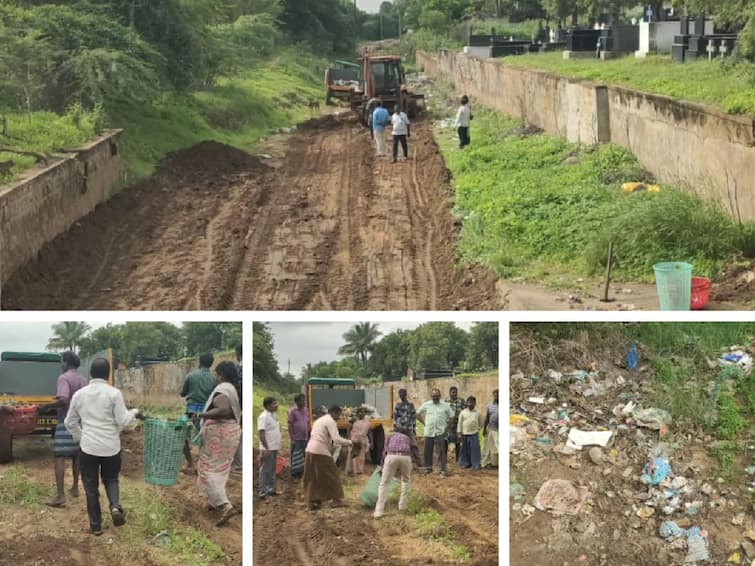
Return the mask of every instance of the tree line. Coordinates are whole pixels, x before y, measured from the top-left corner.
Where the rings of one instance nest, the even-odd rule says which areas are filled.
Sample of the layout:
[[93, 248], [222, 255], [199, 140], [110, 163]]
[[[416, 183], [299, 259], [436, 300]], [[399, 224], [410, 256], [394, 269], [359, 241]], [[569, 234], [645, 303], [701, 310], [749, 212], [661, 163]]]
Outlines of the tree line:
[[[383, 336], [377, 323], [363, 322], [353, 325], [343, 336], [343, 343], [338, 352], [344, 357], [338, 360], [311, 362], [301, 369], [301, 380], [317, 377], [354, 378], [362, 380], [392, 380], [404, 378], [411, 371], [450, 369], [459, 372], [476, 372], [496, 369], [498, 365], [498, 323], [490, 322], [475, 323], [468, 332], [452, 323], [440, 322], [425, 323], [412, 330], [397, 329]], [[282, 374], [274, 355], [274, 337], [267, 324], [255, 322], [253, 330], [253, 364], [254, 378], [270, 385], [284, 387], [291, 384], [295, 376]]]
[[211, 88], [223, 77], [230, 77], [274, 56], [276, 49], [298, 43], [303, 51], [323, 55], [354, 52], [358, 30], [369, 17], [347, 0], [154, 0], [78, 0], [70, 1], [6, 0], [0, 3], [0, 110], [13, 111], [50, 110], [61, 113], [75, 106], [89, 112], [121, 104], [138, 104], [154, 100], [167, 90], [185, 92]]
[[242, 343], [242, 323], [187, 322], [180, 326], [165, 322], [130, 322], [122, 324], [109, 324], [93, 329], [89, 324], [82, 322], [62, 322], [52, 325], [53, 336], [48, 341], [47, 350], [59, 352], [69, 350], [79, 353], [83, 358], [112, 347], [115, 359], [129, 366], [146, 361], [172, 361], [186, 357], [193, 357], [208, 352], [231, 351]]

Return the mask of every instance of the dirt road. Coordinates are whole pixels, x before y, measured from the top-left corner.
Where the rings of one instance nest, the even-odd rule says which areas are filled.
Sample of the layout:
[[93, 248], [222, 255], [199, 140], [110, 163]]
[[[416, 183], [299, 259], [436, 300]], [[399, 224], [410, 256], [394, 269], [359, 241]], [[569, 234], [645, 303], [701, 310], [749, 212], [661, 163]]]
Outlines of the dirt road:
[[[200, 563], [222, 566], [242, 563], [242, 515], [236, 515], [225, 527], [216, 527], [212, 515], [205, 507], [206, 501], [197, 495], [193, 478], [181, 475], [177, 486], [160, 488], [144, 483], [142, 463], [143, 443], [141, 432], [124, 433], [122, 448], [121, 499], [130, 519], [123, 528], [113, 528], [105, 511], [104, 534], [100, 538], [89, 535], [83, 487], [78, 498], [68, 497], [66, 509], [52, 509], [38, 502], [30, 503], [25, 499], [45, 501], [54, 494], [54, 477], [52, 452], [46, 440], [36, 437], [16, 439], [14, 450], [16, 461], [13, 465], [0, 465], [0, 479], [5, 475], [14, 476], [12, 493], [23, 500], [15, 505], [0, 496], [0, 566], [20, 565], [107, 566], [114, 564], [142, 564], [148, 566], [171, 566], [175, 564]], [[233, 475], [228, 484], [229, 498], [238, 509], [242, 507], [242, 481]], [[210, 559], [205, 557], [206, 541], [218, 546], [224, 557]], [[164, 543], [160, 536], [177, 534], [179, 530], [186, 535]], [[162, 513], [169, 511], [174, 519], [167, 524]], [[66, 488], [70, 487], [70, 468], [67, 463]], [[150, 504], [149, 509], [140, 508], [137, 502]], [[199, 540], [194, 530], [204, 536], [204, 540]], [[102, 502], [107, 501], [101, 487]], [[205, 556], [199, 563], [198, 556]]]
[[[278, 489], [284, 494], [263, 503], [255, 500], [254, 517], [254, 563], [260, 566], [279, 562], [297, 566], [350, 566], [354, 564], [394, 566], [464, 564], [486, 566], [498, 565], [498, 470], [464, 471], [449, 463], [450, 477], [442, 479], [436, 474], [425, 476], [413, 473], [411, 491], [422, 499], [425, 510], [442, 517], [443, 525], [425, 518], [397, 513], [394, 502], [388, 504], [386, 516], [379, 520], [372, 519], [371, 511], [360, 504], [357, 498], [369, 476], [345, 479], [347, 508], [331, 509], [325, 508], [315, 513], [308, 512], [302, 499], [300, 482], [279, 479]], [[452, 542], [466, 550], [467, 558], [463, 560], [452, 552], [454, 547]], [[372, 472], [372, 466], [368, 466], [368, 474]]]
[[284, 153], [261, 159], [211, 141], [167, 157], [154, 176], [112, 198], [44, 248], [36, 259], [16, 272], [2, 290], [3, 309], [147, 309], [151, 310], [212, 309], [432, 310], [439, 309], [495, 309], [494, 277], [480, 268], [458, 268], [455, 253], [456, 226], [451, 213], [452, 197], [449, 177], [427, 123], [419, 123], [413, 131], [410, 160], [393, 165], [388, 158], [376, 159], [368, 133], [349, 115], [330, 115], [308, 122], [283, 140]]

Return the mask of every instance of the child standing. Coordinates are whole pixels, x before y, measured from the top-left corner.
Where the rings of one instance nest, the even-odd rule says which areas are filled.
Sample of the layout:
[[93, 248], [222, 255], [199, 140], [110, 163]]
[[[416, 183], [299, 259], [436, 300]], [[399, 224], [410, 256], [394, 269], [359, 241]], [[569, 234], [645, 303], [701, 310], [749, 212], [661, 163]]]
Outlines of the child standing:
[[370, 447], [369, 439], [370, 419], [365, 410], [361, 407], [356, 410], [356, 420], [352, 426], [350, 436], [355, 453], [358, 446], [358, 452], [352, 455], [351, 464], [351, 469], [347, 471], [352, 474], [360, 474], [364, 473], [365, 458], [367, 451]]
[[403, 150], [404, 159], [408, 159], [408, 145], [407, 140], [410, 136], [410, 123], [407, 114], [401, 110], [398, 104], [391, 119], [393, 139], [393, 149], [392, 153], [393, 157], [393, 163], [396, 163], [398, 158], [398, 147], [400, 142]]
[[467, 95], [461, 96], [461, 105], [458, 109], [455, 122], [460, 142], [460, 150], [471, 143], [469, 131], [472, 118], [471, 109], [469, 106], [469, 99]]

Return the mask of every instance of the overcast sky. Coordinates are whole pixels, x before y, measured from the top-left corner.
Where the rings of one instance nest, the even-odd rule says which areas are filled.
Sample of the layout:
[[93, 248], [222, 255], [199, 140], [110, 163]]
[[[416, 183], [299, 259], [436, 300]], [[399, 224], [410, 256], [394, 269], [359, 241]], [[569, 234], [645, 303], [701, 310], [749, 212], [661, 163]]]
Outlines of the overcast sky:
[[[24, 323], [12, 322], [2, 322], [0, 325], [0, 351], [45, 352], [46, 348], [49, 339], [52, 337], [53, 333], [51, 328], [54, 322], [28, 322]], [[98, 327], [105, 326], [108, 322], [90, 322], [89, 324], [93, 329]]]
[[[309, 323], [275, 322], [269, 324], [274, 340], [274, 353], [279, 365], [281, 373], [287, 372], [290, 363], [290, 372], [298, 378], [302, 369], [307, 363], [328, 362], [340, 358], [337, 352], [343, 341], [342, 336], [354, 323], [333, 322]], [[397, 323], [381, 322], [377, 326], [382, 335], [386, 335], [397, 329], [413, 330], [423, 322], [410, 323], [404, 322]], [[465, 322], [455, 322], [456, 326], [469, 331], [473, 323]]]
[[357, 7], [362, 10], [371, 13], [377, 13], [381, 4], [385, 0], [357, 0]]

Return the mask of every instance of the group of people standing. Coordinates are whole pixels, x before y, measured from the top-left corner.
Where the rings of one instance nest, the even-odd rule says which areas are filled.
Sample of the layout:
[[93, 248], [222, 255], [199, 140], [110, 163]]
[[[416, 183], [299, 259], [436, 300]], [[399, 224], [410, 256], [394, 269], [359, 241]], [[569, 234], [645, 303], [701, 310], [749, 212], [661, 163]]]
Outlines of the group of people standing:
[[[94, 358], [89, 369], [90, 380], [79, 372], [80, 357], [71, 351], [61, 354], [62, 373], [57, 377], [55, 402], [37, 406], [41, 413], [56, 411], [57, 423], [53, 438], [53, 448], [56, 494], [46, 505], [55, 508], [65, 508], [67, 503], [65, 488], [66, 460], [71, 460], [72, 480], [69, 496], [79, 497], [79, 478], [84, 487], [90, 531], [95, 536], [103, 535], [103, 521], [99, 489], [100, 477], [104, 486], [112, 523], [116, 527], [126, 524], [126, 513], [120, 501], [119, 477], [122, 464], [120, 435], [134, 420], [147, 418], [140, 409], [128, 409], [121, 391], [109, 384], [112, 369], [109, 359]], [[200, 444], [197, 470], [199, 491], [208, 498], [210, 508], [221, 511], [217, 525], [223, 525], [236, 512], [224, 491], [232, 465], [241, 466], [241, 346], [236, 351], [238, 365], [228, 361], [217, 364], [214, 376], [210, 370], [214, 361], [212, 354], [200, 356], [200, 369], [187, 376], [181, 394], [187, 400], [187, 414], [196, 422]], [[193, 468], [188, 442], [185, 451], [189, 466]], [[12, 413], [14, 408], [0, 406], [0, 413]]]
[[[369, 107], [373, 110], [369, 111], [368, 122], [372, 136], [375, 141], [378, 157], [384, 157], [386, 153], [386, 128], [390, 125], [392, 132], [392, 162], [397, 163], [399, 154], [399, 144], [403, 151], [404, 160], [408, 159], [408, 140], [411, 136], [410, 121], [406, 112], [402, 109], [400, 104], [396, 105], [392, 114], [385, 106], [382, 99], [378, 98], [371, 101]], [[470, 129], [473, 118], [469, 98], [466, 94], [460, 98], [460, 105], [457, 111], [454, 124], [459, 138], [459, 146], [461, 150], [471, 144]]]
[[[484, 414], [478, 409], [475, 397], [460, 398], [457, 387], [450, 387], [448, 399], [442, 402], [440, 390], [433, 389], [429, 400], [416, 409], [403, 388], [398, 391], [400, 401], [393, 408], [393, 430], [386, 440], [381, 457], [381, 478], [374, 518], [383, 516], [392, 478], [401, 480], [400, 511], [407, 508], [413, 463], [425, 474], [432, 473], [435, 454], [438, 462], [440, 477], [446, 477], [448, 448], [453, 443], [455, 460], [460, 467], [476, 470], [498, 464], [498, 390], [493, 390], [493, 398]], [[360, 407], [350, 425], [347, 438], [340, 435], [337, 424], [343, 412], [339, 406], [314, 408], [314, 421], [310, 429], [310, 417], [305, 395], [299, 394], [294, 397], [295, 405], [288, 412], [288, 432], [291, 443], [290, 471], [294, 479], [303, 478], [304, 496], [310, 510], [316, 511], [327, 500], [337, 507], [343, 505], [344, 493], [336, 463], [341, 449], [348, 449], [347, 472], [351, 474], [363, 474], [366, 453], [370, 449], [369, 436], [371, 425], [369, 413]], [[282, 432], [277, 418], [278, 402], [273, 396], [263, 400], [264, 408], [257, 425], [260, 442], [259, 498], [263, 501], [280, 494], [276, 487], [276, 468], [282, 444]], [[424, 424], [424, 460], [420, 460], [417, 438], [417, 421]], [[482, 454], [479, 438], [480, 431], [486, 440]]]

